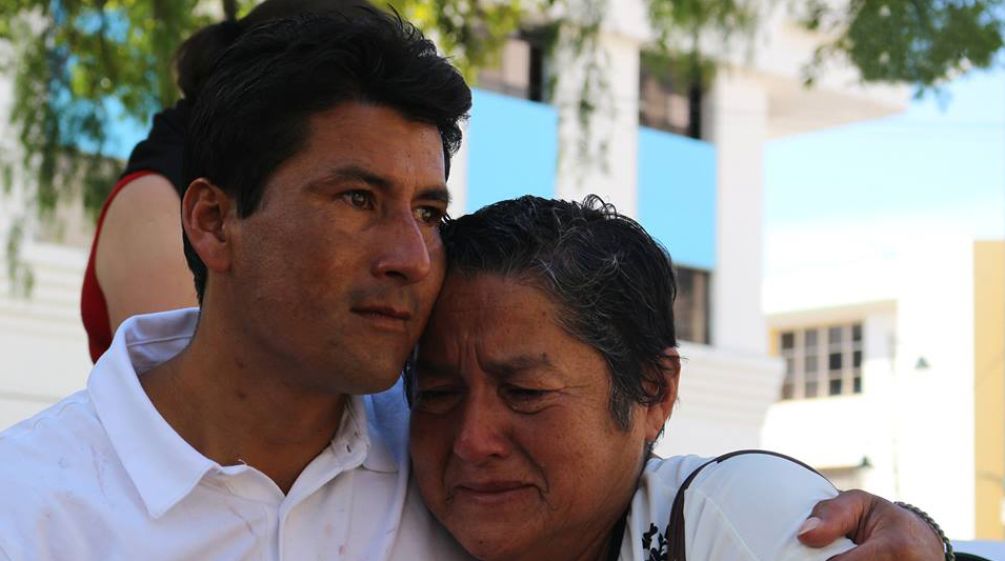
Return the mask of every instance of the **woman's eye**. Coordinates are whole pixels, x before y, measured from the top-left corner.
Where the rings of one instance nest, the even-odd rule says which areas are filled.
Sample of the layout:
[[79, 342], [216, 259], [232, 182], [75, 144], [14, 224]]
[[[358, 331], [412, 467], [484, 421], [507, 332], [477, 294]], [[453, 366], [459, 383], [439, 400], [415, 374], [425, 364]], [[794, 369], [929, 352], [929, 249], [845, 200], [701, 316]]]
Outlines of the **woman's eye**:
[[459, 390], [448, 388], [434, 388], [430, 389], [418, 390], [416, 394], [415, 408], [421, 411], [433, 413], [441, 413], [448, 410], [460, 399], [461, 393]]
[[544, 390], [539, 390], [527, 388], [514, 387], [507, 390], [511, 396], [526, 399], [541, 397], [546, 393]]
[[549, 398], [554, 392], [550, 390], [546, 390], [515, 386], [502, 388], [502, 396], [509, 408], [515, 412], [523, 414], [532, 414], [540, 412], [548, 406], [551, 402]]
[[346, 192], [342, 195], [343, 199], [353, 207], [363, 209], [368, 209], [373, 207], [373, 202], [372, 195], [370, 192], [362, 190], [354, 190]]

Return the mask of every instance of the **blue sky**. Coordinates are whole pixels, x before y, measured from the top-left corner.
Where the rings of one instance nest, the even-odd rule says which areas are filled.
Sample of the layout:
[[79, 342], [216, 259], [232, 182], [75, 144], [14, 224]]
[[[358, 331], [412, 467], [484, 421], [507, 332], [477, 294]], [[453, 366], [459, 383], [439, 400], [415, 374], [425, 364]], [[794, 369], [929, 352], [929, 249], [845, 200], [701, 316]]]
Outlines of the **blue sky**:
[[1005, 70], [970, 73], [946, 86], [941, 99], [932, 95], [913, 101], [905, 112], [887, 118], [771, 141], [766, 148], [765, 213], [768, 272], [776, 261], [790, 258], [784, 240], [802, 236], [821, 235], [823, 239], [845, 239], [847, 252], [866, 251], [870, 248], [855, 246], [909, 243], [916, 234], [931, 234], [933, 230], [985, 239], [1005, 237]]
[[122, 106], [116, 99], [112, 98], [106, 103], [106, 107], [113, 120], [113, 125], [106, 140], [105, 153], [126, 160], [135, 145], [146, 137], [152, 122], [141, 123], [131, 118], [124, 117]]

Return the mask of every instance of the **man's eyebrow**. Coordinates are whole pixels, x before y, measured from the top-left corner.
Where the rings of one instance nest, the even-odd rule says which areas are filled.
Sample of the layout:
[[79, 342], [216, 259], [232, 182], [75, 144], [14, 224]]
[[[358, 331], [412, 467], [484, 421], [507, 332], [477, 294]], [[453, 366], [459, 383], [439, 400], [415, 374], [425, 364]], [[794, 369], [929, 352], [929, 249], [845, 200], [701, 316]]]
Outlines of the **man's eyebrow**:
[[387, 178], [382, 176], [377, 173], [355, 164], [350, 164], [331, 169], [328, 173], [312, 182], [319, 185], [341, 181], [357, 181], [368, 184], [383, 190], [389, 190], [393, 183]]
[[[324, 176], [312, 182], [313, 187], [340, 181], [358, 181], [370, 185], [384, 192], [388, 192], [394, 190], [394, 182], [388, 178], [356, 164], [350, 164], [333, 169]], [[445, 183], [431, 186], [419, 189], [416, 198], [422, 200], [441, 202], [448, 205], [452, 199]]]
[[451, 196], [449, 191], [445, 185], [437, 185], [437, 186], [420, 189], [416, 198], [422, 200], [437, 202], [441, 202], [445, 205], [449, 205], [451, 201]]

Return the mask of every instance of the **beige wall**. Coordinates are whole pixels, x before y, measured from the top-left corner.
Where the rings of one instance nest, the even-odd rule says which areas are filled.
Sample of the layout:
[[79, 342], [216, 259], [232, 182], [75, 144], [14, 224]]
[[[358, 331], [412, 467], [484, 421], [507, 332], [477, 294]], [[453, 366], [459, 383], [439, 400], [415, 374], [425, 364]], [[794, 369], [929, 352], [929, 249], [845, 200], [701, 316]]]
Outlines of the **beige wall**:
[[975, 403], [976, 539], [1005, 539], [1003, 520], [1005, 477], [1005, 242], [1001, 241], [975, 242], [974, 252], [975, 372]]

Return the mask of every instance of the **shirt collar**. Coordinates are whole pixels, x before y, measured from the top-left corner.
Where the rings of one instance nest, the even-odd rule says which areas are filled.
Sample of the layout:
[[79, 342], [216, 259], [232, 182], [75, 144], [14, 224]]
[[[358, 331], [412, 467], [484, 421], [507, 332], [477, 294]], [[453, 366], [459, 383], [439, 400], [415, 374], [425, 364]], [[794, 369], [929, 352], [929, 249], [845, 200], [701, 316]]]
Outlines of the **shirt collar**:
[[132, 480], [152, 517], [158, 518], [189, 494], [207, 472], [216, 466], [215, 462], [202, 455], [177, 434], [157, 411], [140, 384], [138, 374], [173, 357], [187, 346], [198, 322], [198, 310], [194, 308], [129, 318], [119, 327], [109, 349], [97, 362], [88, 380], [87, 387], [98, 415], [121, 462]]
[[[188, 495], [208, 472], [220, 469], [219, 465], [192, 447], [160, 415], [141, 386], [137, 375], [173, 357], [189, 344], [198, 323], [198, 308], [192, 308], [132, 317], [125, 321], [117, 331], [109, 350], [99, 359], [88, 380], [87, 388], [99, 417], [119, 458], [138, 491], [150, 515], [158, 519]], [[340, 427], [327, 450], [335, 455], [344, 469], [362, 465], [364, 469], [388, 473], [398, 472], [398, 463], [389, 448], [380, 421], [375, 424], [370, 396], [349, 398]], [[334, 478], [340, 470], [330, 473]]]

